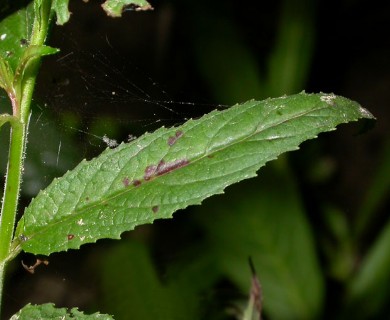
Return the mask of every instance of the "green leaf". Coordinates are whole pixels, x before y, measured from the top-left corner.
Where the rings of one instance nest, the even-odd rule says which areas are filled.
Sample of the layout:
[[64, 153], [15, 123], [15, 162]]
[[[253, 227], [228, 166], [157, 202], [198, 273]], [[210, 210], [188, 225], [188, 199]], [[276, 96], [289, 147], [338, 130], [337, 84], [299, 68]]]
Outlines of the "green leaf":
[[131, 6], [133, 7], [135, 11], [140, 11], [153, 10], [153, 8], [147, 1], [143, 0], [106, 0], [102, 5], [103, 9], [105, 10], [107, 15], [113, 17], [121, 17], [122, 13], [126, 6]]
[[34, 13], [33, 6], [31, 3], [30, 5], [17, 11], [0, 22], [0, 56], [8, 62], [11, 69], [15, 72], [17, 66], [25, 50], [31, 35], [32, 29], [32, 24], [34, 20]]
[[[217, 13], [205, 10], [203, 5], [196, 1], [192, 2], [187, 10], [191, 12], [190, 17], [192, 16], [189, 38], [193, 43], [197, 69], [206, 82], [217, 101], [228, 104], [232, 102], [241, 101], [253, 96], [258, 97], [278, 96], [282, 94], [297, 92], [304, 88], [308, 73], [313, 49], [314, 29], [313, 25], [314, 7], [311, 0], [299, 0], [293, 1], [283, 0], [278, 7], [280, 12], [275, 25], [277, 29], [273, 46], [268, 58], [264, 60], [267, 67], [265, 71], [259, 65], [259, 58], [246, 40], [246, 35], [242, 33], [241, 27], [236, 22], [233, 15], [226, 14], [223, 10]], [[195, 18], [201, 14], [202, 19]]]
[[378, 313], [382, 310], [387, 307], [390, 295], [390, 290], [385, 284], [390, 282], [390, 275], [389, 271], [390, 265], [390, 220], [385, 226], [382, 232], [362, 262], [360, 268], [355, 276], [350, 283], [348, 294], [348, 314], [353, 316], [356, 319], [366, 319]]
[[199, 8], [194, 1], [192, 11], [197, 10], [206, 11], [198, 14], [202, 15], [202, 19], [194, 19], [191, 22], [194, 51], [198, 70], [204, 79], [217, 101], [221, 103], [230, 103], [247, 99], [251, 97], [260, 95], [264, 97], [268, 96], [264, 91], [264, 86], [258, 71], [259, 70], [258, 59], [253, 53], [245, 41], [245, 37], [240, 32], [240, 26], [236, 24], [234, 19], [229, 19], [222, 16], [211, 15], [203, 6]]
[[16, 121], [14, 117], [8, 114], [0, 114], [0, 129], [2, 126], [3, 125], [8, 122]]
[[20, 251], [20, 246], [27, 252], [43, 254], [67, 250], [103, 238], [119, 239], [121, 233], [142, 224], [151, 223], [156, 219], [170, 218], [173, 212], [191, 205], [198, 204], [211, 195], [221, 193], [230, 184], [255, 176], [257, 169], [284, 152], [297, 149], [300, 143], [315, 136], [320, 132], [333, 130], [337, 124], [364, 118], [374, 118], [371, 114], [355, 102], [330, 94], [302, 94], [261, 101], [250, 101], [223, 111], [214, 111], [198, 120], [191, 120], [179, 127], [167, 129], [161, 128], [152, 134], [148, 133], [128, 144], [122, 144], [115, 149], [108, 149], [91, 161], [82, 161], [74, 170], [55, 180], [31, 202], [17, 226], [13, 250]]
[[24, 307], [16, 314], [11, 317], [10, 320], [68, 320], [72, 319], [99, 320], [114, 320], [111, 316], [104, 314], [95, 313], [91, 315], [86, 315], [82, 312], [78, 311], [77, 308], [72, 308], [70, 311], [65, 308], [55, 308], [54, 304], [48, 303], [49, 304], [38, 305], [34, 305], [28, 304]]
[[0, 58], [0, 87], [4, 89], [7, 93], [11, 91], [13, 79], [14, 77], [13, 72], [8, 62], [8, 61], [1, 57]]
[[[101, 5], [106, 12], [106, 14], [112, 17], [121, 17], [123, 10], [128, 6], [132, 6], [135, 11], [153, 10], [153, 8], [147, 1], [143, 0], [107, 0]], [[56, 23], [59, 25], [62, 25], [69, 21], [70, 13], [68, 8], [69, 4], [69, 0], [53, 0], [52, 8], [56, 13], [57, 19]]]
[[23, 81], [25, 77], [29, 75], [28, 70], [29, 63], [38, 58], [43, 56], [57, 53], [60, 50], [49, 46], [41, 45], [31, 45], [25, 50], [23, 55], [20, 60], [19, 64], [16, 70], [15, 75], [13, 82], [14, 87], [18, 89], [16, 90], [21, 90], [21, 86]]
[[192, 278], [186, 278], [187, 282], [183, 283], [183, 278], [179, 272], [176, 277], [168, 280], [164, 276], [164, 282], [161, 281], [146, 246], [135, 241], [124, 241], [105, 251], [100, 268], [102, 274], [101, 278], [102, 292], [102, 301], [105, 309], [114, 314], [119, 319], [154, 319], [165, 320], [184, 319], [188, 320], [193, 319], [199, 319], [199, 299], [200, 293], [194, 292], [198, 285], [191, 283]]
[[380, 163], [375, 167], [375, 172], [372, 176], [372, 180], [364, 198], [362, 205], [360, 206], [356, 221], [356, 231], [359, 237], [362, 237], [363, 233], [369, 230], [372, 222], [376, 221], [375, 213], [387, 200], [390, 188], [390, 138], [385, 142], [380, 158]]
[[[44, 45], [31, 45], [25, 50], [20, 63], [22, 66], [26, 66], [29, 62], [31, 60], [38, 57], [48, 55], [54, 54], [60, 51], [59, 50], [59, 49]], [[20, 68], [25, 69], [19, 65], [18, 70]]]
[[267, 79], [264, 84], [268, 87], [267, 93], [272, 96], [278, 95], [282, 93], [289, 94], [300, 90], [305, 87], [306, 80], [310, 69], [316, 28], [314, 27], [315, 7], [313, 1], [309, 0], [295, 0], [297, 1], [283, 0], [280, 6], [280, 15], [277, 20], [277, 26], [278, 30], [275, 36], [274, 45], [267, 61], [268, 67]]
[[[7, 91], [8, 95], [12, 91], [12, 95], [19, 99], [23, 77], [27, 74], [26, 69], [31, 61], [42, 56], [56, 53], [59, 50], [43, 45], [29, 45], [32, 32], [32, 26], [34, 19], [34, 12], [42, 19], [49, 19], [47, 11], [42, 8], [48, 5], [46, 1], [37, 1], [34, 3], [35, 7], [31, 4], [25, 8], [19, 10], [15, 13], [0, 22], [0, 86]], [[38, 19], [39, 23], [40, 28], [46, 24]]]
[[322, 218], [320, 223], [325, 231], [326, 237], [322, 236], [321, 239], [321, 246], [327, 259], [327, 272], [329, 276], [340, 282], [348, 282], [356, 268], [356, 245], [355, 245], [347, 215], [343, 212], [332, 206], [328, 205], [323, 208], [324, 211], [321, 218]]
[[206, 230], [206, 234], [210, 249], [223, 273], [241, 289], [243, 293], [247, 292], [251, 275], [248, 266], [248, 255], [252, 258], [262, 289], [264, 313], [269, 319], [318, 319], [322, 311], [324, 292], [324, 282], [320, 266], [314, 246], [315, 241], [299, 197], [299, 193], [294, 183], [294, 177], [284, 168], [266, 167], [259, 178], [244, 182], [228, 189], [224, 201], [214, 198], [195, 210], [194, 214], [202, 223]]
[[52, 8], [56, 13], [57, 19], [56, 23], [59, 25], [62, 25], [69, 21], [70, 16], [70, 13], [68, 8], [69, 2], [69, 0], [53, 0], [52, 4]]

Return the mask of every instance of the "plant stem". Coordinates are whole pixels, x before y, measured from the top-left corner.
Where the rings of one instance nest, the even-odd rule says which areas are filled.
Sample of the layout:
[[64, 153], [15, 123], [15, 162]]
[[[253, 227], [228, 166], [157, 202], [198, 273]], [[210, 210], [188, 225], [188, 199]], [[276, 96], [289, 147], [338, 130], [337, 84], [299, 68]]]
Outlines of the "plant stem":
[[9, 154], [8, 165], [4, 190], [1, 219], [0, 230], [0, 262], [5, 261], [8, 255], [14, 227], [21, 180], [21, 174], [23, 162], [24, 145], [25, 139], [26, 125], [16, 121], [12, 124], [11, 132]]
[[22, 175], [26, 133], [27, 135], [28, 117], [26, 122], [16, 120], [12, 122], [10, 141], [8, 164], [5, 184], [0, 222], [0, 293], [0, 302], [2, 297], [1, 295], [3, 284], [4, 274], [9, 257], [10, 249], [14, 228], [15, 222]]
[[[6, 263], [5, 261], [0, 263], [0, 300], [0, 309], [1, 307], [2, 297], [3, 293], [4, 281], [6, 268], [7, 262]], [[1, 308], [0, 310], [1, 312]]]
[[[30, 62], [28, 67], [29, 71], [22, 83], [20, 101], [14, 100], [12, 101], [14, 113], [13, 121], [11, 121], [11, 131], [7, 171], [0, 218], [0, 312], [1, 310], [2, 294], [6, 269], [8, 262], [15, 257], [18, 252], [10, 252], [12, 239], [14, 231], [23, 170], [25, 148], [27, 139], [28, 125], [30, 114], [30, 107], [36, 78], [40, 64], [40, 58], [37, 58]], [[51, 5], [51, 0], [43, 0], [40, 5], [35, 7], [35, 14], [32, 32], [29, 44], [38, 46], [44, 44], [47, 34], [50, 19]]]

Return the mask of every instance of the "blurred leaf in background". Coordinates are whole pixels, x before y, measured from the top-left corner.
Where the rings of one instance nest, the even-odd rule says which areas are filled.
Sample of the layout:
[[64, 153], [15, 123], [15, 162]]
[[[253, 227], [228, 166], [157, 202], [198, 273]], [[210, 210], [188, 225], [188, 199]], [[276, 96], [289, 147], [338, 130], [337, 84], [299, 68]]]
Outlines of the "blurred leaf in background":
[[295, 185], [294, 178], [284, 165], [264, 172], [260, 175], [261, 179], [243, 183], [239, 186], [234, 186], [226, 192], [224, 202], [217, 198], [206, 202], [202, 207], [196, 208], [196, 215], [201, 220], [202, 224], [207, 231], [207, 241], [223, 273], [229, 276], [243, 292], [249, 288], [250, 271], [247, 264], [247, 257], [252, 256], [263, 289], [265, 314], [272, 319], [315, 319], [322, 313], [324, 293], [324, 280], [315, 248], [313, 234], [304, 212], [299, 195]]
[[197, 319], [201, 319], [202, 301], [201, 296], [203, 291], [208, 288], [215, 277], [212, 266], [201, 256], [192, 263], [187, 265], [185, 269], [175, 268], [175, 273], [162, 277], [151, 258], [149, 250], [146, 245], [134, 240], [127, 240], [120, 244], [113, 247], [108, 253], [101, 257], [102, 261], [101, 268], [102, 281], [101, 289], [103, 293], [102, 308], [115, 315], [117, 319]]

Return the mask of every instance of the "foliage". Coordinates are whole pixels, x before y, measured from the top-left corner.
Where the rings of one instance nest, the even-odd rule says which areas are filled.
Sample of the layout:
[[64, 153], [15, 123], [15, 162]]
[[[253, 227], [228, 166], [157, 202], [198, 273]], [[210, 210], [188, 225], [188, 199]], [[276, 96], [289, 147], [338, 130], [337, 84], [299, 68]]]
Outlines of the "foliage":
[[[99, 156], [89, 161], [82, 161], [75, 169], [56, 179], [34, 199], [26, 209], [14, 230], [29, 119], [31, 98], [41, 57], [54, 54], [59, 50], [45, 45], [49, 24], [55, 14], [57, 24], [65, 24], [70, 18], [67, 0], [37, 0], [16, 12], [0, 22], [1, 41], [0, 54], [0, 84], [11, 100], [12, 114], [3, 113], [0, 118], [0, 126], [9, 122], [11, 129], [9, 164], [4, 192], [0, 231], [1, 292], [3, 287], [6, 265], [22, 251], [45, 255], [70, 249], [105, 238], [119, 239], [123, 232], [158, 219], [171, 217], [175, 211], [200, 203], [206, 198], [223, 192], [227, 186], [256, 175], [257, 170], [286, 151], [296, 150], [303, 141], [314, 138], [321, 132], [333, 130], [339, 124], [373, 116], [356, 102], [331, 94], [298, 94], [260, 101], [251, 100], [234, 106], [224, 111], [214, 111], [196, 120], [190, 120], [182, 125], [145, 134], [136, 140], [105, 151]], [[99, 269], [104, 290], [102, 306], [109, 306], [121, 317], [175, 319], [187, 312], [186, 319], [197, 318], [201, 306], [195, 299], [224, 276], [243, 291], [248, 287], [247, 254], [251, 255], [258, 271], [266, 299], [264, 305], [266, 314], [273, 319], [314, 319], [323, 311], [324, 280], [314, 248], [312, 231], [305, 217], [293, 179], [285, 165], [275, 169], [272, 176], [263, 179], [269, 182], [262, 186], [255, 185], [243, 195], [239, 189], [230, 189], [225, 205], [215, 205], [212, 200], [193, 211], [200, 211], [193, 223], [204, 231], [204, 236], [193, 250], [204, 254], [175, 263], [167, 281], [161, 281], [145, 246], [125, 241], [109, 253]], [[303, 23], [290, 33], [282, 33], [289, 29], [282, 23], [278, 47], [269, 66], [269, 79], [264, 82], [257, 78], [250, 58], [246, 68], [237, 65], [237, 72], [252, 71], [251, 89], [277, 94], [276, 83], [286, 68], [280, 66], [296, 67], [300, 49], [296, 48], [294, 58], [288, 59], [286, 38], [300, 39], [303, 26], [312, 22], [307, 18], [294, 20]], [[379, 266], [387, 252], [388, 227], [351, 283], [348, 304], [351, 309], [363, 300], [368, 292], [375, 292], [380, 282], [389, 276]], [[26, 305], [13, 319], [66, 317], [70, 318], [107, 319], [112, 317], [98, 314], [84, 316], [77, 310], [56, 309], [51, 303], [40, 306]], [[126, 7], [137, 11], [152, 9], [146, 1], [107, 1], [102, 6], [109, 16], [120, 16]], [[217, 60], [209, 66], [205, 63], [218, 50], [210, 46], [203, 46], [210, 51], [198, 53], [205, 72], [218, 65]], [[251, 299], [243, 319], [260, 317]], [[284, 92], [297, 91], [292, 79], [284, 78]], [[231, 53], [236, 56], [247, 55], [244, 46]], [[283, 22], [287, 24], [291, 17], [287, 5]], [[117, 291], [115, 300], [108, 299], [107, 292]], [[120, 288], [126, 278], [133, 286]], [[227, 39], [222, 38], [215, 46], [224, 46]], [[304, 58], [298, 68], [308, 69]], [[137, 307], [126, 309], [130, 300]], [[385, 302], [379, 299], [373, 310]], [[370, 204], [365, 214], [375, 206]], [[216, 80], [209, 76], [210, 84]]]
[[114, 319], [110, 316], [101, 314], [85, 315], [81, 312], [74, 308], [69, 312], [64, 308], [55, 308], [53, 304], [35, 305], [28, 304], [23, 308], [16, 314], [12, 316], [10, 320], [21, 320], [26, 319], [30, 320], [51, 319], [62, 319], [66, 320], [69, 319], [104, 320], [109, 320]]
[[114, 149], [108, 149], [95, 159], [83, 162], [61, 178], [56, 180], [30, 203], [17, 227], [11, 255], [15, 255], [22, 249], [27, 252], [47, 255], [51, 253], [79, 247], [85, 243], [90, 243], [102, 238], [118, 239], [123, 231], [131, 230], [138, 225], [153, 222], [156, 218], [170, 218], [172, 213], [189, 205], [200, 204], [202, 200], [214, 194], [222, 193], [227, 185], [255, 176], [256, 171], [268, 161], [275, 159], [280, 153], [295, 149], [302, 141], [315, 137], [319, 132], [331, 130], [339, 123], [371, 116], [357, 104], [343, 98], [324, 94], [314, 95], [302, 94], [267, 100], [261, 103], [254, 101], [234, 106], [225, 111], [215, 111], [197, 120], [191, 120], [181, 126], [168, 129], [163, 128], [151, 134], [146, 134], [132, 143], [122, 144]]

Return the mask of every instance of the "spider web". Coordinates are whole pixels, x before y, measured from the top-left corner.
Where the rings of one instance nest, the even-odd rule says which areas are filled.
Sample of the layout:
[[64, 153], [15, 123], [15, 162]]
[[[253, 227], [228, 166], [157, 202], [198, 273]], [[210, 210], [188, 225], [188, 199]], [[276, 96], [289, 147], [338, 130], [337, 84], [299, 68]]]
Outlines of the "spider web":
[[128, 142], [148, 131], [152, 131], [162, 126], [178, 125], [191, 118], [196, 118], [216, 108], [224, 108], [225, 106], [200, 102], [177, 100], [170, 95], [168, 91], [126, 56], [126, 60], [111, 44], [107, 35], [103, 35], [99, 46], [104, 49], [109, 49], [110, 57], [101, 50], [87, 51], [72, 40], [72, 46], [68, 46], [61, 54], [45, 59], [37, 86], [37, 92], [31, 122], [24, 183], [24, 189], [27, 195], [34, 195], [54, 178], [71, 169], [84, 158], [90, 159], [108, 147], [113, 147], [122, 142]]

